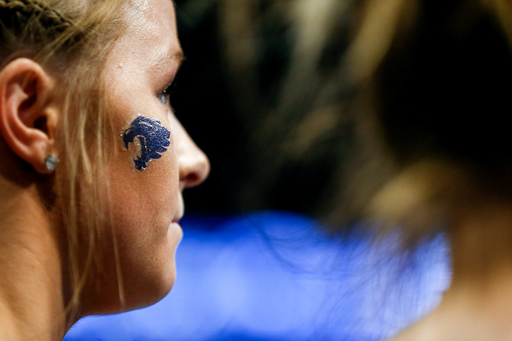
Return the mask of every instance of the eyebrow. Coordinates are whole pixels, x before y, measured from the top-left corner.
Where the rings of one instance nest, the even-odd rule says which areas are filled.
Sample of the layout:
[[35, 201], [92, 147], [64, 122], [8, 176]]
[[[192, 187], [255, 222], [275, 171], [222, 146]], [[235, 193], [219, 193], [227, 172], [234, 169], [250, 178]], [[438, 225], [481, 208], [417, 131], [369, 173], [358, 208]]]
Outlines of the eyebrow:
[[158, 57], [158, 59], [156, 63], [156, 67], [159, 67], [169, 62], [170, 61], [175, 61], [178, 63], [178, 67], [179, 69], [181, 65], [185, 58], [183, 50], [182, 50], [180, 46], [177, 50], [173, 48], [166, 53], [163, 54]]
[[171, 58], [177, 61], [179, 66], [181, 66], [181, 65], [185, 59], [185, 56], [183, 51], [180, 47], [178, 50], [171, 53]]

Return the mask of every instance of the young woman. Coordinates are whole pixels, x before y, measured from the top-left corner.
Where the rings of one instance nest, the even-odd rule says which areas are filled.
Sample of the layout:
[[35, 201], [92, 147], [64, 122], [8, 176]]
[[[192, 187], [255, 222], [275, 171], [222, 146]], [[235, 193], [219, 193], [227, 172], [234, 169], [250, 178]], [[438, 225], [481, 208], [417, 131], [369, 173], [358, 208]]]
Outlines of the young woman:
[[175, 276], [174, 253], [182, 234], [179, 221], [185, 211], [181, 194], [185, 188], [202, 183], [209, 171], [208, 160], [192, 141], [173, 114], [167, 90], [179, 69], [183, 54], [177, 37], [174, 6], [172, 0], [121, 1], [71, 0], [0, 0], [0, 340], [59, 340], [77, 319], [85, 315], [119, 312], [149, 305], [161, 299], [172, 288]]

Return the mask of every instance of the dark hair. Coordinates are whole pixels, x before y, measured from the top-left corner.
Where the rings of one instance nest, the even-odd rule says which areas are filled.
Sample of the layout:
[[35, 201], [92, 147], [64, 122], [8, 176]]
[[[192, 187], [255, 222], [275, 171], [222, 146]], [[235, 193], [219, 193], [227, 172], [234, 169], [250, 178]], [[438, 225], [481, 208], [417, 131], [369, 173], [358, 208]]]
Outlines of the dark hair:
[[397, 32], [388, 52], [375, 74], [375, 83], [378, 99], [378, 119], [382, 124], [385, 140], [398, 160], [406, 163], [418, 158], [440, 156], [487, 170], [510, 168], [512, 160], [512, 146], [509, 142], [508, 113], [512, 113], [512, 102], [509, 97], [512, 92], [512, 55], [507, 38], [495, 15], [475, 1], [450, 0], [446, 1], [421, 1], [414, 23], [405, 31]]

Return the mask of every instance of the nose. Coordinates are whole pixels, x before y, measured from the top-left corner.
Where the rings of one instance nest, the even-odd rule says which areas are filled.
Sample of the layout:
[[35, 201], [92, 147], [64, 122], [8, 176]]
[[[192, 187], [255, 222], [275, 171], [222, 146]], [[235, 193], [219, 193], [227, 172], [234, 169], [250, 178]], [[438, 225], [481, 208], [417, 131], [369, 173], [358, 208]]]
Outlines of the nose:
[[175, 140], [179, 169], [179, 176], [180, 190], [187, 188], [196, 186], [203, 182], [207, 177], [210, 171], [210, 164], [208, 159], [204, 152], [200, 149], [197, 146], [179, 122], [175, 122], [177, 126], [173, 130]]

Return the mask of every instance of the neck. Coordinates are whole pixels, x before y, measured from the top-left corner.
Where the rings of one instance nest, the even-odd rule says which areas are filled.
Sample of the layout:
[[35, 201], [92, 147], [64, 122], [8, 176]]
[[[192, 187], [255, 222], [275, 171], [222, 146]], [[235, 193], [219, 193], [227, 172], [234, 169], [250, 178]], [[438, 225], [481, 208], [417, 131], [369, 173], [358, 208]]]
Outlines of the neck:
[[[452, 284], [446, 293], [440, 306], [436, 312], [447, 324], [447, 329], [456, 328], [474, 333], [469, 339], [478, 339], [474, 335], [494, 335], [490, 339], [508, 339], [511, 331], [509, 318], [512, 314], [512, 203], [492, 202], [485, 204], [481, 204], [460, 210], [452, 215], [452, 223], [449, 232], [452, 247], [453, 267]], [[471, 328], [462, 327], [465, 324]]]
[[397, 336], [393, 341], [446, 340], [469, 340], [473, 341], [502, 340], [510, 340], [512, 329], [510, 325], [510, 316], [512, 316], [512, 203], [499, 203], [495, 202], [482, 204], [482, 199], [478, 205], [465, 207], [452, 212], [448, 233], [450, 238], [453, 262], [452, 284], [446, 292], [440, 305], [432, 313]]
[[452, 246], [453, 266], [453, 272], [452, 289], [471, 287], [476, 290], [486, 292], [493, 289], [496, 284], [506, 280], [512, 280], [512, 203], [492, 203], [487, 205], [482, 204], [477, 207], [471, 207], [452, 215], [452, 227], [449, 233]]
[[62, 287], [62, 274], [58, 242], [48, 214], [44, 209], [37, 196], [37, 190], [34, 185], [21, 187], [0, 179], [0, 257], [0, 340], [60, 340], [64, 336], [65, 328], [65, 312]]

